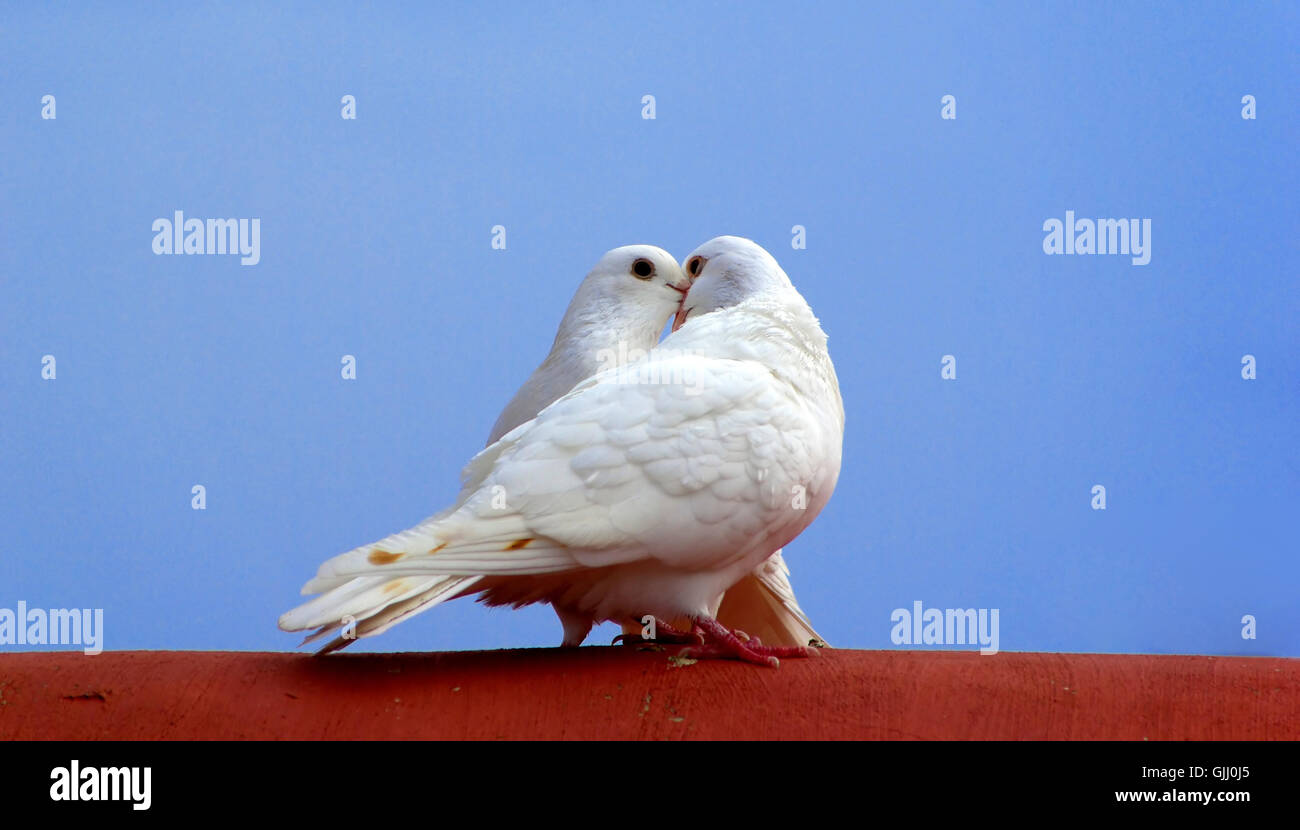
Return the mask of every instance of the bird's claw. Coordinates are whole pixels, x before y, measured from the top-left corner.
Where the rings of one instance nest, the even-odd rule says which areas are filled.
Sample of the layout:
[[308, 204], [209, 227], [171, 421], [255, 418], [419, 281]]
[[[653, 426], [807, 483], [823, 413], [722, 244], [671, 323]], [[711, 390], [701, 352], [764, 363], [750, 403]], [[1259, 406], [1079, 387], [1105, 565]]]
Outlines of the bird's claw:
[[782, 658], [802, 658], [818, 656], [817, 648], [797, 646], [765, 646], [757, 637], [753, 637], [742, 631], [730, 631], [715, 619], [702, 617], [695, 620], [694, 631], [705, 639], [698, 645], [692, 645], [678, 652], [678, 656], [699, 659], [715, 658], [722, 659], [736, 659], [759, 665], [778, 667]]

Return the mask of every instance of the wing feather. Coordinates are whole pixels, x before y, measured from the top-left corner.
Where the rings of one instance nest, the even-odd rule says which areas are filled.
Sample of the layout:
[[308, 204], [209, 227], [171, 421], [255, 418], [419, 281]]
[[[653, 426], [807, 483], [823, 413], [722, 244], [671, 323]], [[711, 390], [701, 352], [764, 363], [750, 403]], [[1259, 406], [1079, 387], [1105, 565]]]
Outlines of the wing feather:
[[674, 382], [645, 382], [616, 368], [588, 379], [476, 456], [465, 468], [458, 503], [416, 526], [327, 560], [303, 593], [329, 592], [286, 614], [281, 625], [322, 624], [322, 619], [386, 608], [421, 608], [418, 598], [441, 582], [422, 583], [420, 579], [493, 575], [537, 575], [656, 559], [670, 566], [701, 570], [726, 566], [781, 532], [782, 523], [798, 521], [788, 502], [793, 488], [808, 482], [813, 472], [797, 459], [807, 433], [818, 428], [797, 395], [764, 366], [754, 362], [651, 353], [659, 378]]

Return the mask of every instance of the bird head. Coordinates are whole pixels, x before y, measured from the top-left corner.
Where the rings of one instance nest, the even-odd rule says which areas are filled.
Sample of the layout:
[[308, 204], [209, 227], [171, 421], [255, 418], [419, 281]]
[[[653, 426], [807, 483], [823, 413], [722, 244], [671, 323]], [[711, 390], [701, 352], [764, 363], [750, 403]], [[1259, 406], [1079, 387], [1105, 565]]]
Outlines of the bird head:
[[676, 313], [672, 331], [679, 329], [691, 315], [697, 316], [732, 306], [752, 297], [772, 291], [793, 290], [790, 280], [773, 257], [763, 248], [751, 240], [734, 236], [719, 236], [705, 243], [693, 251], [683, 262], [682, 270], [693, 282]]

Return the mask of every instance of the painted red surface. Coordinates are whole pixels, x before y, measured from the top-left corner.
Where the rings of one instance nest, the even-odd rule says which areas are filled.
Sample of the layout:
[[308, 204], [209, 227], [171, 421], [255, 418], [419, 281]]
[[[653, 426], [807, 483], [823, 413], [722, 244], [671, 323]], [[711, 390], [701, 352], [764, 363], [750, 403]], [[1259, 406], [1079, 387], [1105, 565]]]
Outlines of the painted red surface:
[[0, 738], [477, 738], [1003, 738], [1300, 739], [1300, 659], [1013, 653], [982, 657], [975, 653], [827, 650], [817, 659], [785, 661], [776, 671], [722, 660], [676, 666], [665, 653], [616, 647], [392, 655], [342, 654], [324, 658], [282, 653], [176, 652], [0, 653]]

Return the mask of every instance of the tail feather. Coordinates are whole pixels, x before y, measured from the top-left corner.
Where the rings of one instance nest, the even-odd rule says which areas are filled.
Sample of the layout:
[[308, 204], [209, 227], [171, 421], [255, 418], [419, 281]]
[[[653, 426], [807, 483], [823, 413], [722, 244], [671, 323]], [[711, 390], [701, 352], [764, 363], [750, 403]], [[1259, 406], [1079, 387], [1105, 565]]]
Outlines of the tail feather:
[[758, 568], [727, 590], [715, 617], [724, 625], [757, 637], [766, 645], [807, 646], [813, 641], [826, 645], [798, 604], [789, 580], [789, 571], [779, 550]]
[[322, 653], [344, 647], [355, 639], [380, 633], [400, 621], [458, 595], [478, 581], [478, 577], [401, 577], [371, 576], [357, 578], [324, 593], [282, 615], [279, 621], [280, 628], [287, 631], [318, 629], [306, 637], [301, 645], [305, 645], [341, 628], [345, 631], [335, 640], [322, 649]]
[[[479, 577], [464, 577], [460, 578], [439, 578], [429, 581], [424, 590], [381, 608], [371, 615], [356, 622], [355, 628], [337, 636], [316, 653], [323, 655], [346, 647], [358, 639], [379, 635], [401, 622], [438, 605], [447, 600], [456, 598], [472, 590], [472, 586], [479, 581]], [[316, 633], [313, 637], [326, 633], [336, 629], [330, 628]]]
[[316, 576], [303, 587], [303, 594], [313, 594], [334, 590], [352, 583], [356, 578], [435, 577], [490, 575], [538, 575], [574, 569], [580, 565], [566, 546], [552, 539], [519, 532], [474, 539], [443, 539], [421, 535], [406, 536], [408, 532], [337, 555], [321, 565]]
[[286, 631], [317, 629], [306, 637], [304, 645], [340, 629], [339, 636], [322, 648], [322, 653], [343, 648], [355, 639], [380, 633], [398, 622], [449, 599], [463, 594], [486, 575], [526, 575], [554, 573], [571, 569], [578, 564], [564, 544], [548, 538], [527, 533], [519, 517], [483, 518], [445, 511], [416, 526], [326, 560], [303, 589], [303, 594], [320, 594], [281, 616], [279, 626]]
[[287, 632], [319, 627], [349, 615], [358, 615], [373, 607], [378, 599], [394, 600], [396, 593], [405, 592], [405, 588], [392, 587], [387, 590], [385, 586], [401, 581], [387, 576], [379, 575], [352, 579], [284, 613], [279, 619], [279, 627]]

